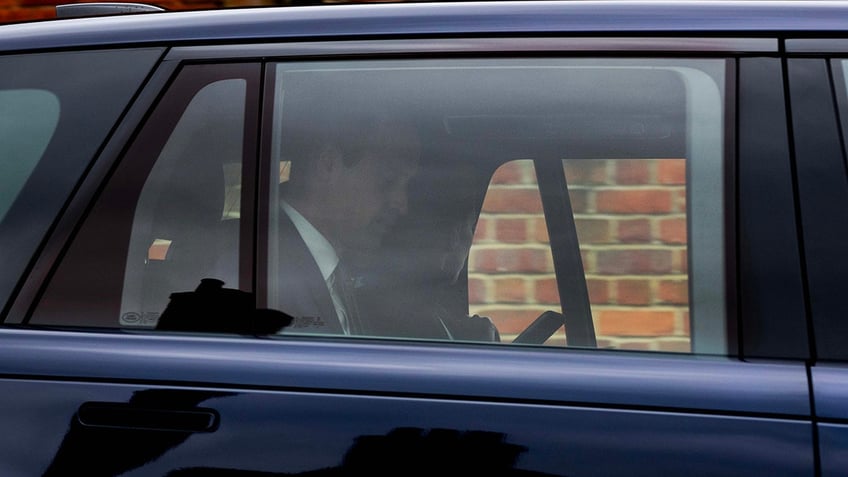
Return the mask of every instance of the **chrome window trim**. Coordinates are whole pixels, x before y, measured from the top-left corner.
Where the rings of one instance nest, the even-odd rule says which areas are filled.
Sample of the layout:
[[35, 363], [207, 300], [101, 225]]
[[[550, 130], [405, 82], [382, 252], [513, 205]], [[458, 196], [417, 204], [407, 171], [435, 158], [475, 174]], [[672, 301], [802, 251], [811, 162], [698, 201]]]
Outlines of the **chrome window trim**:
[[785, 51], [788, 53], [844, 53], [848, 52], [848, 38], [807, 38], [803, 39], [789, 39], [785, 40]]
[[328, 41], [194, 46], [174, 48], [168, 55], [167, 60], [217, 59], [234, 58], [253, 58], [292, 56], [372, 54], [449, 53], [505, 53], [534, 51], [539, 52], [640, 52], [672, 53], [687, 52], [712, 53], [774, 53], [779, 51], [777, 38], [708, 38], [686, 37], [576, 37], [572, 38], [478, 38], [456, 39], [410, 39], [349, 41]]

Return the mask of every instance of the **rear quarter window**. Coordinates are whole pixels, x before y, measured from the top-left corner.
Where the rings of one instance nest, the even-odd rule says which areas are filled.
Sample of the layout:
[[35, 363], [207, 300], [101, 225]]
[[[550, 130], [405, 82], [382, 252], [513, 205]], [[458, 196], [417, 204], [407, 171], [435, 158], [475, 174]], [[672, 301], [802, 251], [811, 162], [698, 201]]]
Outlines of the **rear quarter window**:
[[0, 307], [5, 303], [47, 230], [86, 168], [94, 158], [117, 121], [163, 52], [161, 48], [42, 53], [0, 56], [0, 192], [0, 263], [4, 264], [0, 277]]
[[60, 103], [58, 97], [52, 92], [41, 89], [12, 89], [0, 91], [0, 157], [4, 158], [0, 164], [0, 222], [40, 159], [56, 129], [60, 114]]

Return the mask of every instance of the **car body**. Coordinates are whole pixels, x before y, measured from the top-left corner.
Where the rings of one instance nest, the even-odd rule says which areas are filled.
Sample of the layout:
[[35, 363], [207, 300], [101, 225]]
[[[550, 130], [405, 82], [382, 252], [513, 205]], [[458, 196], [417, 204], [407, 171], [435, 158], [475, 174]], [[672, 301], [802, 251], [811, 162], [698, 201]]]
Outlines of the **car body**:
[[[343, 475], [445, 472], [502, 475], [842, 475], [848, 467], [848, 419], [843, 285], [848, 266], [842, 238], [848, 225], [845, 134], [848, 111], [848, 2], [550, 1], [354, 5], [153, 13], [0, 25], [0, 182], [0, 295], [4, 324], [0, 331], [0, 420], [8, 430], [0, 439], [1, 475]], [[380, 238], [339, 249], [360, 261], [354, 290], [364, 322], [359, 333], [343, 324], [331, 330], [329, 315], [307, 311], [307, 265], [282, 268], [296, 249], [286, 241], [284, 203], [312, 164], [335, 164], [345, 174], [325, 176], [325, 201], [306, 202], [303, 211], [338, 204], [329, 226], [356, 219], [373, 201], [393, 201], [392, 224], [382, 223]], [[377, 173], [396, 167], [404, 183], [359, 184], [361, 162], [337, 163], [349, 151], [314, 155], [297, 141], [317, 135], [325, 146], [342, 130], [364, 158], [386, 137], [371, 136], [365, 116], [379, 114], [416, 125], [415, 166], [391, 155]], [[355, 226], [336, 239], [319, 225], [334, 247], [362, 231]], [[347, 201], [334, 187], [360, 187]]]

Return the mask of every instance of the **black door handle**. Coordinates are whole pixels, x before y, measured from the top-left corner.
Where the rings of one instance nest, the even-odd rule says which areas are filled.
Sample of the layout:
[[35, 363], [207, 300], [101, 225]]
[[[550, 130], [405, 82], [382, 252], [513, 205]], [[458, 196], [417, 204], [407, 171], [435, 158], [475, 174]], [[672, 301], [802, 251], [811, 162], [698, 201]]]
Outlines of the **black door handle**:
[[81, 405], [77, 413], [77, 419], [81, 425], [89, 427], [136, 429], [187, 432], [212, 432], [217, 429], [219, 422], [219, 416], [216, 410], [205, 408], [173, 409], [141, 406], [130, 403], [88, 402]]

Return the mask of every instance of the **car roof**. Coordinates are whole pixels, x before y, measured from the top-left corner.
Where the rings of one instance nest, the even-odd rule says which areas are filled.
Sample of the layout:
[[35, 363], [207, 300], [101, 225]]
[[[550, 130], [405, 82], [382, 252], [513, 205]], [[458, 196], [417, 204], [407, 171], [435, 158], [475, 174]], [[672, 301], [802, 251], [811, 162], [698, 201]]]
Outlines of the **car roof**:
[[299, 7], [271, 7], [151, 13], [90, 18], [63, 19], [0, 26], [0, 52], [40, 49], [165, 44], [200, 44], [214, 42], [249, 42], [303, 39], [351, 39], [392, 37], [401, 38], [487, 35], [492, 34], [529, 35], [576, 34], [586, 33], [615, 35], [652, 33], [657, 35], [680, 33], [768, 35], [783, 32], [810, 32], [816, 34], [848, 31], [848, 1], [672, 1], [582, 0], [576, 1], [475, 2], [371, 4]]

